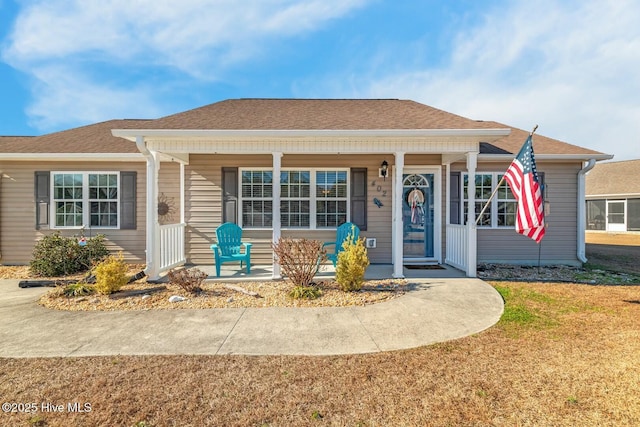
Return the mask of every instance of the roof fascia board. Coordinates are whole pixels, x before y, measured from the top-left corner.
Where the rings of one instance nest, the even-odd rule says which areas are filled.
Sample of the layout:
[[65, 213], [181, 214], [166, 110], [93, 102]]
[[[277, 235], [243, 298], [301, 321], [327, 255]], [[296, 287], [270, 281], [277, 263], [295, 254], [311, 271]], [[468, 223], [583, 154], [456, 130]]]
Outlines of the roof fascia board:
[[1, 153], [2, 160], [33, 161], [78, 161], [101, 162], [137, 162], [144, 161], [144, 157], [139, 153], [58, 153]]
[[281, 138], [312, 137], [421, 137], [471, 137], [484, 138], [489, 142], [507, 136], [511, 133], [511, 129], [505, 128], [494, 128], [492, 129], [413, 129], [339, 130], [330, 129], [310, 130], [202, 130], [186, 129], [182, 130], [164, 129], [112, 129], [112, 135], [134, 141], [138, 136], [156, 138], [213, 138], [236, 137], [277, 137]]
[[[592, 159], [599, 161], [608, 160], [613, 158], [613, 155], [605, 154], [536, 154], [535, 156], [536, 160], [555, 161], [586, 161]], [[515, 158], [515, 154], [479, 154], [477, 159], [486, 162], [501, 162], [510, 161]]]
[[640, 197], [640, 193], [613, 193], [609, 194], [590, 194], [585, 196], [586, 198], [591, 200], [594, 199], [623, 199], [636, 198]]

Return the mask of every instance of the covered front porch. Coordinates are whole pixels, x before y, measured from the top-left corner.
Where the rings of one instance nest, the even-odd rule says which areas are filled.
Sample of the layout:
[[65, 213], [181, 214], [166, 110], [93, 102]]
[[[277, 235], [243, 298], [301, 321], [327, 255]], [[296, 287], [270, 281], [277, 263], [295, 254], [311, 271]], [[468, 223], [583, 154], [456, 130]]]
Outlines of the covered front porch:
[[[282, 173], [308, 163], [343, 164], [365, 170], [365, 186], [373, 186], [361, 201], [364, 211], [348, 206], [344, 214], [348, 221], [360, 214], [374, 218], [364, 235], [381, 243], [374, 255], [384, 262], [373, 263], [369, 271], [377, 277], [421, 277], [442, 274], [459, 274], [451, 266], [470, 278], [476, 275], [475, 185], [472, 179], [468, 187], [468, 224], [460, 225], [450, 223], [450, 197], [449, 180], [451, 163], [463, 160], [469, 173], [475, 174], [480, 142], [504, 136], [505, 129], [472, 130], [316, 131], [262, 131], [249, 135], [241, 131], [113, 130], [114, 135], [133, 139], [147, 160], [146, 218], [147, 230], [147, 275], [153, 279], [177, 265], [188, 263], [197, 265], [206, 271], [214, 266], [201, 261], [205, 258], [209, 243], [215, 242], [215, 227], [224, 222], [242, 222], [237, 199], [228, 206], [223, 203], [227, 193], [223, 187], [225, 166], [241, 167], [245, 164], [256, 164], [253, 169], [268, 170], [273, 182], [269, 196], [269, 225], [255, 229], [244, 227], [252, 239], [263, 239], [262, 260], [253, 263], [251, 277], [281, 278], [280, 269], [270, 252], [270, 244], [278, 241], [282, 236], [326, 239], [332, 232], [331, 227], [306, 229], [281, 226], [282, 207], [281, 180]], [[414, 175], [431, 176], [432, 192], [430, 234], [432, 251], [419, 256], [411, 253], [410, 242], [407, 238], [407, 178]], [[179, 164], [172, 182], [179, 183], [179, 212], [174, 223], [161, 225], [158, 216], [158, 195], [161, 191], [160, 174], [161, 164], [168, 161]], [[198, 180], [208, 171], [211, 176], [207, 185], [216, 187], [214, 199], [195, 200], [195, 164], [199, 163]], [[206, 227], [197, 228], [199, 218], [191, 214], [199, 205], [211, 210]], [[444, 270], [421, 270], [415, 268], [428, 265], [443, 266]], [[222, 277], [248, 279], [240, 273], [230, 271]], [[381, 208], [381, 194], [385, 194], [387, 207]], [[389, 164], [389, 173], [382, 173], [383, 162]], [[241, 186], [236, 171], [235, 186]], [[320, 274], [333, 275], [332, 271], [326, 270]]]

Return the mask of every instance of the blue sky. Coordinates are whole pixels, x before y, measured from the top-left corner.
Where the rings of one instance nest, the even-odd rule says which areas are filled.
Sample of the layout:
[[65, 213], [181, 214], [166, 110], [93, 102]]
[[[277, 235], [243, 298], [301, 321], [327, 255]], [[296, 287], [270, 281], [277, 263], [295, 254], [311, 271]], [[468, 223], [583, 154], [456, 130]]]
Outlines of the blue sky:
[[249, 97], [304, 98], [392, 98], [411, 99], [474, 119], [493, 120], [528, 130], [539, 123], [539, 133], [564, 141], [615, 155], [615, 161], [640, 157], [640, 2], [633, 0], [601, 1], [411, 0], [184, 0], [180, 2], [161, 0], [0, 0], [0, 135], [36, 135], [115, 118], [155, 118], [229, 98]]

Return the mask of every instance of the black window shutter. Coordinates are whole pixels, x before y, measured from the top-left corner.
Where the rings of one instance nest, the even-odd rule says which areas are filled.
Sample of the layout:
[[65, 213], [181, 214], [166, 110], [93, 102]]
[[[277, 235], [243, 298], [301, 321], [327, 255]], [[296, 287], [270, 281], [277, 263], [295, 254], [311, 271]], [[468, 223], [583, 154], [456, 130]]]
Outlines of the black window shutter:
[[238, 168], [232, 167], [222, 167], [222, 219], [223, 223], [228, 222], [237, 223], [238, 201]]
[[461, 218], [460, 212], [461, 208], [461, 172], [452, 172], [450, 175], [450, 184], [449, 188], [450, 194], [450, 224], [461, 224], [460, 218]]
[[37, 230], [49, 225], [49, 215], [50, 193], [50, 171], [35, 171], [34, 187], [36, 218], [35, 225]]
[[350, 199], [351, 222], [358, 226], [363, 231], [367, 230], [367, 168], [352, 168], [351, 171], [351, 201]]
[[136, 196], [137, 180], [137, 172], [133, 171], [122, 171], [120, 174], [120, 189], [121, 193], [120, 200], [121, 205], [120, 210], [120, 229], [136, 229], [136, 210], [137, 200]]

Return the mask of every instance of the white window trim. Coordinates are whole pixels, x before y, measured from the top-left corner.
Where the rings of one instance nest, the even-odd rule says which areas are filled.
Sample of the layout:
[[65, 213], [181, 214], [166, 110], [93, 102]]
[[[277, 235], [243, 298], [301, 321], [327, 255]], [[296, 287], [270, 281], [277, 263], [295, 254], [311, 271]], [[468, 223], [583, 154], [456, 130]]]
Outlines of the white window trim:
[[[51, 171], [50, 174], [50, 224], [50, 228], [61, 230], [67, 229], [71, 230], [92, 229], [120, 229], [121, 217], [121, 177], [119, 171], [70, 171]], [[73, 174], [82, 175], [83, 184], [82, 189], [83, 195], [82, 199], [83, 207], [83, 225], [79, 226], [56, 226], [56, 200], [54, 196], [55, 182], [54, 176], [58, 174]], [[117, 226], [90, 226], [90, 209], [89, 188], [89, 181], [88, 176], [92, 174], [105, 175], [117, 175], [117, 195], [116, 202], [118, 207], [117, 216]]]
[[[321, 171], [342, 171], [346, 172], [347, 185], [346, 192], [346, 197], [331, 199], [329, 200], [346, 201], [346, 222], [350, 222], [351, 186], [350, 168], [345, 168], [317, 167], [313, 168], [307, 167], [289, 167], [285, 168], [281, 168], [281, 172], [300, 171], [308, 171], [310, 174], [310, 194], [309, 198], [310, 206], [310, 223], [309, 227], [281, 227], [282, 230], [336, 230], [338, 227], [317, 227], [316, 220], [316, 201], [318, 200], [316, 196], [316, 172]], [[243, 204], [242, 189], [242, 173], [245, 171], [273, 171], [272, 168], [249, 167], [239, 168], [238, 179], [238, 214], [237, 223], [241, 225], [243, 212], [242, 209]], [[248, 230], [272, 230], [272, 227], [246, 227], [242, 223], [242, 227]], [[289, 198], [281, 197], [280, 200], [306, 200], [306, 198], [294, 197], [296, 198]], [[280, 178], [273, 176], [273, 185], [281, 185]]]
[[[508, 201], [503, 199], [498, 200], [498, 193], [492, 198], [490, 206], [487, 209], [491, 219], [491, 224], [490, 226], [478, 224], [477, 228], [482, 229], [509, 229], [514, 230], [516, 226], [498, 225], [498, 205], [500, 201]], [[468, 202], [468, 198], [465, 189], [465, 177], [469, 176], [468, 172], [462, 172], [462, 182], [460, 187], [462, 192], [461, 196], [462, 204], [460, 211], [461, 219], [460, 218], [461, 224], [465, 224], [465, 219], [467, 211], [464, 207]], [[499, 175], [503, 175], [506, 173], [504, 172], [476, 171], [475, 175], [491, 175], [492, 177], [491, 192], [495, 189], [499, 182]], [[507, 200], [516, 203], [516, 199]], [[486, 201], [482, 199], [483, 208]], [[481, 200], [476, 198], [476, 203]], [[505, 180], [504, 185], [508, 185]]]
[[[257, 227], [245, 226], [242, 221], [243, 217], [243, 203], [244, 199], [242, 195], [242, 180], [243, 172], [249, 171], [251, 172], [273, 172], [273, 168], [255, 167], [249, 167], [245, 168], [238, 168], [238, 181], [237, 185], [238, 191], [238, 203], [236, 223], [240, 225], [243, 229], [252, 230], [272, 230], [272, 227]], [[273, 201], [273, 196], [271, 197], [249, 198], [247, 199], [256, 200]], [[277, 180], [279, 186], [279, 178], [276, 180], [272, 173], [272, 187], [276, 182]]]

